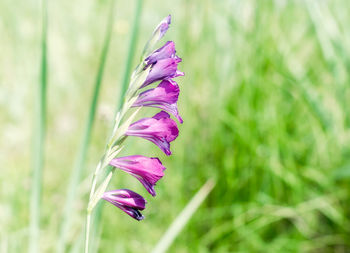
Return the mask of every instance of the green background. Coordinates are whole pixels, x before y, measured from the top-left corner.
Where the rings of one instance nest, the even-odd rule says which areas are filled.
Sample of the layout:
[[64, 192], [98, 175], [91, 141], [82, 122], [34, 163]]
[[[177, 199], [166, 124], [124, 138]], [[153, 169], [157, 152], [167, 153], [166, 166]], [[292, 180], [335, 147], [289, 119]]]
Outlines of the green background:
[[[133, 67], [138, 64], [142, 49], [155, 26], [168, 14], [172, 14], [172, 24], [162, 43], [171, 40], [175, 41], [178, 55], [184, 60], [178, 67], [187, 74], [177, 79], [180, 86], [179, 110], [184, 120], [178, 139], [172, 143], [173, 156], [167, 157], [151, 143], [137, 138], [129, 138], [123, 155], [137, 154], [158, 156], [167, 168], [165, 176], [156, 186], [157, 196], [153, 199], [137, 180], [121, 172], [115, 174], [108, 189], [129, 188], [143, 195], [148, 201], [144, 221], [138, 223], [110, 204], [104, 202], [99, 252], [150, 252], [172, 222], [204, 183], [209, 179], [216, 180], [216, 186], [192, 217], [172, 245], [168, 252], [350, 252], [349, 192], [350, 170], [350, 30], [350, 6], [346, 0], [324, 1], [231, 0], [159, 1], [143, 1]], [[104, 0], [48, 0], [48, 55], [47, 126], [42, 204], [40, 249], [44, 252], [54, 252], [57, 243], [68, 183], [87, 117], [111, 2]], [[32, 0], [1, 0], [0, 5], [0, 233], [0, 252], [25, 252], [28, 247], [29, 202], [33, 149], [34, 118], [40, 75], [41, 2]], [[101, 89], [97, 112], [82, 178], [78, 186], [78, 195], [71, 213], [72, 225], [69, 230], [67, 251], [76, 247], [80, 253], [91, 174], [101, 156], [112, 125], [114, 112], [119, 101], [119, 93], [128, 50], [136, 1], [124, 1], [116, 0], [115, 19]], [[143, 109], [139, 116], [152, 116], [157, 110]]]

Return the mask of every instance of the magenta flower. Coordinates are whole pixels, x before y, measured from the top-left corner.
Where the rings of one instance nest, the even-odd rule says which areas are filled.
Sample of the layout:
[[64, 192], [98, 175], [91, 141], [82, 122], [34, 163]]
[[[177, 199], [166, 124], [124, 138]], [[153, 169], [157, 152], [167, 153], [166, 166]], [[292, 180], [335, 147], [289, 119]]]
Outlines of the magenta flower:
[[178, 76], [182, 76], [185, 74], [177, 69], [178, 63], [182, 61], [180, 57], [173, 57], [175, 58], [170, 58], [162, 59], [156, 62], [152, 67], [150, 72], [147, 77], [145, 81], [140, 88], [143, 88], [152, 83], [160, 80], [174, 78]]
[[179, 132], [175, 121], [171, 119], [169, 114], [163, 111], [162, 111], [157, 114], [151, 118], [144, 118], [130, 125], [128, 129], [124, 135], [130, 136], [134, 136], [141, 137], [150, 141], [157, 145], [166, 155], [171, 155], [170, 146], [170, 142], [176, 139]]
[[139, 94], [138, 98], [132, 106], [135, 107], [141, 106], [145, 106], [159, 108], [172, 114], [178, 119], [180, 123], [184, 123], [178, 112], [177, 103], [178, 98], [180, 90], [176, 82], [170, 79], [168, 80], [164, 80], [155, 88], [147, 90]]
[[[137, 179], [152, 196], [156, 196], [155, 187], [157, 183], [164, 175], [165, 168], [160, 160], [155, 157], [148, 157], [141, 155], [135, 155], [120, 157], [116, 157], [122, 142], [127, 136], [141, 137], [152, 142], [156, 145], [167, 155], [171, 155], [170, 143], [178, 137], [179, 131], [176, 122], [170, 117], [169, 113], [173, 115], [182, 123], [184, 122], [179, 114], [177, 104], [180, 91], [179, 86], [173, 79], [178, 76], [182, 76], [185, 74], [178, 70], [178, 64], [183, 60], [176, 55], [175, 44], [172, 40], [167, 42], [157, 50], [154, 50], [155, 46], [168, 30], [171, 19], [170, 14], [157, 26], [147, 43], [142, 54], [142, 61], [135, 70], [132, 76], [132, 81], [126, 94], [125, 100], [122, 108], [118, 115], [115, 127], [108, 146], [108, 151], [101, 160], [99, 165], [107, 166], [107, 158], [110, 165], [131, 175]], [[146, 201], [142, 196], [128, 189], [120, 189], [111, 191], [104, 192], [101, 198], [116, 206], [133, 218], [137, 220], [143, 220], [144, 218], [140, 211], [145, 209]], [[153, 116], [141, 119], [131, 124], [130, 121], [135, 115], [131, 115], [129, 119], [125, 117], [129, 112], [130, 107], [153, 107], [162, 110]], [[112, 174], [111, 172], [98, 189], [95, 191], [96, 178], [94, 179], [89, 201], [88, 210], [92, 210], [97, 203], [98, 199], [94, 196], [100, 196], [102, 189], [106, 189]], [[150, 88], [142, 92], [138, 90], [156, 82], [159, 82], [158, 86]]]
[[120, 169], [130, 174], [139, 180], [150, 194], [154, 197], [156, 194], [154, 187], [157, 181], [163, 177], [165, 168], [161, 162], [158, 158], [151, 158], [139, 155], [130, 156], [115, 158], [109, 164]]
[[179, 59], [177, 55], [176, 57], [175, 45], [173, 41], [168, 41], [160, 48], [156, 50], [149, 56], [145, 59], [146, 65], [146, 67], [157, 62], [158, 61], [163, 59], [172, 58]]
[[144, 198], [140, 195], [130, 190], [126, 189], [120, 189], [118, 190], [114, 190], [105, 192], [102, 197], [105, 200], [109, 202], [122, 210], [130, 216], [137, 220], [143, 220], [144, 216], [141, 214], [139, 210], [144, 210], [145, 208], [145, 204], [147, 203]]

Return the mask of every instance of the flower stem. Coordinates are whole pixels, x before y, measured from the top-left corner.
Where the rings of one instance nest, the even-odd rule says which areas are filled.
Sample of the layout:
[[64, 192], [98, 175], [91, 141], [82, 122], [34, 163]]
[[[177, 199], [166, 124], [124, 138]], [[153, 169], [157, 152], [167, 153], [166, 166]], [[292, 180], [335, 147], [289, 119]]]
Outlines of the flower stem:
[[104, 156], [99, 163], [96, 168], [93, 176], [91, 188], [89, 198], [89, 202], [87, 210], [86, 226], [85, 243], [85, 253], [88, 253], [89, 251], [89, 241], [91, 217], [92, 209], [90, 209], [90, 205], [91, 199], [94, 194], [97, 182], [97, 176], [102, 164], [103, 164]]
[[[127, 89], [129, 78], [131, 71], [132, 61], [134, 57], [134, 54], [137, 42], [137, 36], [139, 28], [141, 15], [142, 5], [142, 0], [136, 0], [135, 10], [133, 24], [128, 52], [127, 59], [127, 63], [126, 63], [123, 75], [118, 104], [117, 104], [115, 116], [119, 110], [124, 116], [123, 110], [124, 112], [123, 106]], [[93, 232], [93, 236], [95, 234], [100, 224], [101, 215], [102, 211], [102, 205], [97, 205], [96, 211], [92, 215], [94, 216], [94, 220], [92, 228]], [[88, 240], [90, 231], [86, 232], [86, 240]], [[85, 247], [85, 253], [88, 253], [87, 249], [88, 243]], [[87, 229], [91, 230], [90, 229], [90, 225], [87, 224]], [[93, 196], [92, 190], [90, 193], [90, 197]], [[119, 120], [121, 120], [122, 115], [118, 115], [120, 116]], [[121, 121], [119, 121], [117, 126], [118, 127]], [[105, 176], [107, 176], [108, 172], [107, 170]], [[98, 247], [93, 247], [94, 250]], [[89, 220], [89, 224], [92, 221]], [[93, 181], [96, 179], [94, 177]], [[88, 219], [92, 218], [87, 218]]]
[[[111, 151], [111, 149], [108, 149], [106, 153], [101, 159], [97, 166], [93, 175], [90, 193], [89, 197], [89, 201], [87, 209], [86, 229], [85, 244], [85, 252], [88, 253], [89, 251], [89, 241], [91, 218], [91, 214], [93, 210], [95, 204], [91, 205], [92, 202], [96, 201], [96, 204], [98, 200], [94, 200], [93, 198], [95, 194], [96, 185], [97, 185], [98, 176], [102, 168], [106, 167], [105, 161], [107, 157], [108, 158]], [[110, 175], [108, 180], [107, 185], [111, 177], [111, 175]]]
[[91, 211], [88, 211], [87, 214], [86, 222], [86, 226], [85, 243], [85, 251], [83, 252], [88, 253], [89, 251], [89, 237], [90, 231], [91, 215]]

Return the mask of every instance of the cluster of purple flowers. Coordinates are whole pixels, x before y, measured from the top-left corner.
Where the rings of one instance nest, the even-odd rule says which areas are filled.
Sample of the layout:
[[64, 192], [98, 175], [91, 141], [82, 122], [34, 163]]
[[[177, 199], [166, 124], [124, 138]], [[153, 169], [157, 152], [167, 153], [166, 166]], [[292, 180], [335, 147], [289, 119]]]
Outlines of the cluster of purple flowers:
[[[169, 113], [176, 117], [181, 124], [183, 122], [178, 112], [177, 103], [180, 90], [178, 84], [172, 79], [178, 76], [182, 76], [185, 74], [177, 69], [178, 63], [182, 61], [176, 54], [174, 42], [168, 41], [160, 48], [152, 52], [143, 62], [143, 69], [150, 68], [146, 79], [138, 88], [141, 92], [131, 107], [152, 107], [161, 109], [162, 110], [151, 118], [144, 118], [135, 122], [130, 125], [124, 135], [131, 136], [141, 137], [154, 143], [167, 155], [171, 155], [170, 146], [170, 142], [174, 141], [177, 137], [179, 132], [176, 122], [170, 117]], [[119, 157], [112, 159], [109, 164], [118, 169], [125, 171], [139, 180], [145, 188], [152, 196], [156, 195], [154, 187], [158, 180], [163, 177], [165, 168], [158, 158], [152, 158], [139, 155], [131, 155], [133, 156]], [[132, 217], [137, 220], [141, 220], [145, 217], [140, 213], [145, 207], [146, 201], [142, 196], [128, 189], [121, 189], [104, 192], [102, 198], [116, 206]], [[170, 22], [170, 15], [160, 23], [157, 29], [159, 38], [163, 37], [168, 29]], [[157, 87], [141, 91], [141, 90], [156, 82], [160, 82]]]

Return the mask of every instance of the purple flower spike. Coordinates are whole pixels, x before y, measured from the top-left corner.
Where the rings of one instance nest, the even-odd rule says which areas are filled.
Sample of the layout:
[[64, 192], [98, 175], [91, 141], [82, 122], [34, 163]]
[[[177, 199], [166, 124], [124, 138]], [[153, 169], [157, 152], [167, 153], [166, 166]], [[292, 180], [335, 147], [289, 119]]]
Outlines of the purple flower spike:
[[168, 80], [164, 80], [155, 88], [147, 90], [139, 94], [138, 98], [133, 105], [133, 107], [144, 106], [159, 108], [172, 114], [178, 119], [180, 123], [184, 123], [182, 119], [179, 115], [177, 106], [177, 102], [180, 90], [176, 82], [170, 79]]
[[156, 50], [149, 56], [145, 59], [146, 65], [146, 67], [150, 65], [155, 63], [160, 60], [170, 58], [179, 58], [174, 54], [176, 54], [175, 47], [175, 45], [173, 41], [168, 41], [160, 48]]
[[157, 114], [151, 118], [144, 118], [130, 125], [128, 129], [124, 135], [130, 136], [134, 136], [141, 137], [150, 141], [157, 145], [166, 155], [171, 155], [170, 146], [170, 142], [176, 139], [179, 132], [175, 121], [171, 119], [169, 114], [163, 111], [162, 111]]
[[133, 176], [138, 179], [152, 196], [155, 196], [156, 194], [154, 187], [157, 181], [163, 177], [165, 168], [161, 162], [158, 158], [151, 158], [139, 155], [132, 155], [134, 156], [129, 156], [116, 158], [111, 161], [110, 164], [111, 165], [125, 171]]
[[154, 82], [159, 81], [165, 79], [175, 78], [175, 77], [184, 75], [185, 74], [177, 69], [178, 63], [182, 61], [180, 57], [174, 57], [176, 58], [171, 58], [163, 59], [158, 61], [153, 65], [151, 70], [142, 86], [140, 88], [146, 87], [148, 85]]
[[145, 217], [141, 214], [139, 210], [144, 210], [146, 202], [144, 198], [140, 195], [130, 190], [126, 189], [119, 189], [121, 190], [116, 190], [108, 191], [103, 194], [102, 198], [107, 201], [124, 211], [126, 213], [133, 218], [137, 220], [143, 220], [144, 218]]

